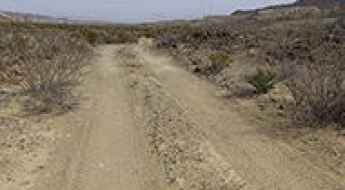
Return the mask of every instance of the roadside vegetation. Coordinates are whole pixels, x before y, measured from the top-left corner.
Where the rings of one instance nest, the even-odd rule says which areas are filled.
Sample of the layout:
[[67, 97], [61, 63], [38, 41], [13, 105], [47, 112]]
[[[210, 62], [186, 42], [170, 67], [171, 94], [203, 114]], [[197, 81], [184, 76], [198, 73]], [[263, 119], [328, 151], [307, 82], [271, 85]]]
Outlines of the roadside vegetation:
[[119, 43], [136, 43], [139, 36], [150, 37], [149, 32], [153, 32], [142, 26], [122, 25], [94, 25], [50, 24], [23, 22], [1, 21], [0, 26], [0, 105], [6, 104], [11, 98], [15, 97], [17, 102], [21, 102], [23, 110], [29, 113], [45, 113], [65, 111], [71, 109], [78, 104], [78, 99], [73, 93], [73, 89], [82, 81], [82, 77], [86, 70], [85, 67], [91, 62], [93, 54], [93, 46], [104, 44]]
[[221, 17], [209, 17], [201, 21], [177, 26], [156, 36], [156, 47], [171, 54], [178, 59], [182, 66], [201, 77], [209, 80], [222, 89], [219, 93], [237, 105], [238, 111], [251, 121], [262, 126], [262, 130], [273, 139], [287, 143], [299, 150], [317, 164], [318, 160], [325, 167], [333, 168], [340, 175], [344, 176], [345, 166], [344, 162], [345, 156], [345, 122], [345, 23], [344, 10], [324, 10], [308, 9], [305, 13], [303, 8], [299, 8], [300, 13], [293, 11], [291, 15], [287, 10], [283, 15], [278, 11], [262, 14], [255, 12], [244, 13]]
[[295, 101], [294, 114], [294, 119], [299, 122], [310, 124], [324, 124], [335, 123], [344, 126], [345, 116], [344, 102], [345, 98], [345, 63], [345, 43], [344, 39], [345, 33], [345, 19], [341, 17], [331, 24], [324, 24], [320, 21], [313, 24], [307, 24], [295, 31], [288, 30], [283, 33], [283, 31], [279, 32], [281, 35], [279, 40], [273, 46], [271, 51], [267, 50], [266, 52], [271, 58], [270, 63], [278, 68], [282, 79], [286, 80], [286, 84], [290, 91]]
[[203, 23], [193, 24], [175, 29], [161, 35], [157, 39], [157, 47], [161, 49], [167, 49], [179, 58], [183, 57], [188, 68], [192, 71], [208, 78], [213, 82], [227, 90], [231, 96], [239, 97], [243, 95], [257, 97], [261, 94], [268, 94], [275, 88], [283, 86], [289, 89], [289, 94], [293, 99], [288, 106], [287, 114], [290, 119], [301, 126], [329, 126], [330, 123], [344, 126], [345, 116], [344, 102], [345, 98], [344, 77], [345, 39], [345, 20], [341, 13], [332, 11], [326, 12], [314, 9], [304, 11], [301, 7], [301, 14], [285, 12], [284, 14], [277, 12], [278, 16], [273, 13], [269, 16], [256, 13], [247, 13], [221, 18], [206, 18]]
[[[106, 44], [137, 43], [140, 38], [150, 38], [154, 39], [156, 49], [167, 52], [175, 57], [182, 66], [199, 76], [210, 81], [222, 89], [221, 95], [237, 102], [254, 103], [256, 116], [264, 119], [265, 126], [273, 120], [273, 126], [282, 126], [285, 131], [299, 129], [308, 131], [299, 136], [295, 134], [290, 136], [280, 130], [272, 136], [288, 139], [303, 151], [315, 150], [311, 160], [319, 159], [326, 163], [325, 159], [332, 158], [326, 167], [332, 168], [340, 174], [345, 171], [345, 140], [337, 138], [345, 135], [345, 15], [343, 10], [322, 11], [316, 8], [301, 8], [291, 10], [267, 12], [237, 12], [231, 16], [208, 17], [194, 21], [144, 24], [136, 25], [93, 25], [29, 23], [0, 21], [0, 153], [0, 165], [17, 165], [17, 160], [24, 160], [35, 154], [26, 151], [38, 152], [36, 145], [40, 143], [54, 146], [54, 138], [45, 141], [39, 129], [34, 127], [46, 124], [36, 117], [27, 119], [12, 113], [18, 111], [10, 109], [11, 114], [7, 113], [8, 105], [14, 103], [20, 107], [20, 112], [36, 115], [67, 112], [78, 106], [79, 98], [75, 92], [78, 85], [82, 82], [94, 55], [93, 47]], [[0, 182], [13, 183], [12, 168], [8, 168], [0, 178]], [[336, 131], [336, 135], [328, 135], [327, 129]], [[41, 163], [37, 163], [37, 168], [42, 168]], [[47, 131], [52, 129], [47, 123]], [[315, 133], [314, 129], [322, 129]], [[308, 144], [308, 148], [300, 144]]]
[[1, 28], [0, 31], [0, 55], [0, 78], [2, 90], [6, 89], [9, 94], [27, 97], [23, 108], [30, 112], [42, 112], [46, 113], [52, 111], [70, 108], [74, 103], [71, 102], [72, 96], [72, 87], [79, 83], [88, 59], [92, 55], [92, 51], [88, 43], [80, 39], [74, 37], [70, 33], [51, 31], [45, 31], [41, 32], [32, 30], [25, 30], [18, 27], [13, 27], [9, 28]]
[[70, 87], [78, 83], [84, 67], [92, 54], [92, 47], [100, 44], [123, 43], [136, 43], [139, 38], [154, 38], [157, 48], [167, 50], [182, 61], [188, 69], [200, 76], [205, 77], [221, 87], [227, 92], [223, 95], [231, 97], [258, 97], [269, 93], [273, 90], [282, 86], [288, 88], [290, 97], [289, 105], [282, 105], [292, 121], [301, 125], [321, 125], [333, 123], [343, 127], [345, 119], [344, 100], [345, 93], [344, 80], [344, 71], [345, 21], [343, 10], [323, 10], [305, 7], [271, 11], [237, 12], [230, 16], [208, 17], [201, 20], [181, 22], [156, 23], [136, 25], [91, 25], [55, 24], [4, 22], [0, 23], [1, 41], [1, 84], [10, 84], [18, 87], [26, 94], [30, 94], [44, 102], [65, 107], [63, 101], [70, 93]]

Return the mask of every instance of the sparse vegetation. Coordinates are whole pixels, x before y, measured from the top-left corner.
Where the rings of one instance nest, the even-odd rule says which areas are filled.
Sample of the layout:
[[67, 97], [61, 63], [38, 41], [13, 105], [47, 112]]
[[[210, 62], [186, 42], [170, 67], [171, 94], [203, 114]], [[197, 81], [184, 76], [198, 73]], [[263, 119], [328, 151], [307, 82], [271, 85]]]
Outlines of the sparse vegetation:
[[318, 25], [310, 26], [303, 30], [290, 31], [288, 35], [284, 35], [276, 48], [272, 52], [273, 57], [280, 68], [282, 77], [287, 79], [287, 84], [296, 102], [296, 107], [292, 110], [296, 113], [293, 118], [300, 122], [329, 124], [330, 123], [344, 124], [345, 114], [344, 104], [345, 92], [344, 86], [345, 78], [345, 67], [344, 63], [345, 59], [345, 45], [344, 40], [345, 28], [343, 24], [344, 20], [342, 18], [330, 25]]
[[[220, 52], [225, 55], [244, 55], [253, 57], [253, 67], [259, 68], [268, 64], [273, 71], [268, 72], [260, 71], [254, 76], [247, 77], [245, 81], [254, 86], [259, 94], [266, 93], [273, 87], [274, 83], [284, 82], [288, 87], [296, 103], [291, 109], [293, 119], [303, 125], [308, 125], [312, 122], [327, 124], [332, 123], [344, 124], [345, 115], [344, 104], [344, 72], [345, 34], [344, 19], [340, 11], [318, 11], [317, 15], [302, 16], [305, 12], [302, 8], [297, 10], [301, 12], [301, 16], [294, 15], [285, 19], [280, 18], [275, 20], [271, 17], [262, 17], [259, 12], [254, 14], [246, 14], [229, 18], [220, 18], [214, 22], [211, 17], [202, 22], [179, 27], [164, 33], [157, 38], [157, 47], [168, 49], [179, 57], [185, 57], [192, 70], [206, 76], [222, 87], [225, 82], [228, 89], [232, 89], [228, 84], [235, 86], [232, 75], [224, 75], [222, 71], [231, 69], [231, 64], [224, 64], [226, 58], [213, 52]], [[269, 14], [280, 13], [279, 10]]]
[[208, 69], [212, 71], [210, 72], [216, 74], [220, 72], [224, 69], [224, 68], [229, 66], [232, 62], [231, 58], [227, 53], [220, 51], [216, 51], [218, 52], [214, 52], [208, 56], [212, 64], [212, 66]]
[[258, 94], [268, 93], [268, 91], [274, 87], [274, 84], [275, 74], [270, 71], [259, 69], [256, 75], [253, 76], [248, 79], [248, 82], [254, 86], [255, 87]]
[[209, 58], [213, 63], [218, 64], [228, 65], [231, 64], [232, 61], [230, 57], [227, 53], [223, 52], [216, 52], [212, 53], [209, 57]]
[[1, 30], [0, 47], [1, 60], [0, 65], [0, 76], [1, 84], [9, 87], [20, 89], [19, 93], [31, 97], [29, 102], [26, 104], [29, 111], [48, 112], [55, 108], [69, 108], [71, 104], [70, 100], [72, 87], [78, 83], [83, 72], [86, 62], [91, 55], [91, 50], [87, 42], [73, 37], [68, 33], [46, 32], [40, 32], [20, 30], [15, 28]]
[[[50, 24], [23, 22], [13, 22], [0, 18], [0, 165], [3, 174], [0, 178], [0, 188], [21, 189], [33, 189], [38, 183], [40, 188], [61, 185], [67, 175], [95, 169], [91, 164], [82, 164], [75, 169], [64, 161], [74, 157], [76, 147], [85, 154], [76, 156], [76, 164], [85, 158], [89, 158], [86, 163], [96, 161], [97, 167], [124, 172], [124, 177], [113, 171], [108, 178], [121, 177], [122, 184], [109, 183], [109, 188], [124, 187], [131, 184], [131, 176], [139, 180], [136, 187], [151, 188], [210, 189], [241, 189], [247, 184], [228, 163], [233, 163], [236, 170], [246, 169], [239, 174], [249, 177], [248, 186], [255, 188], [275, 187], [279, 189], [287, 185], [300, 190], [305, 187], [339, 189], [343, 186], [345, 148], [343, 138], [345, 134], [345, 21], [344, 12], [337, 9], [326, 11], [316, 7], [294, 7], [295, 4], [270, 7], [253, 11], [239, 11], [233, 16], [210, 16], [200, 20], [168, 22], [132, 25]], [[188, 70], [219, 86], [214, 88], [174, 66], [171, 58], [152, 50], [152, 42], [166, 53], [171, 53]], [[87, 101], [80, 111], [65, 115], [56, 120], [51, 113], [64, 113], [78, 104], [77, 91], [87, 95]], [[94, 173], [80, 173], [83, 180], [69, 185], [82, 187], [93, 182]], [[128, 168], [128, 164], [108, 166], [107, 162], [115, 159], [130, 164], [140, 161], [139, 165]], [[83, 88], [75, 89], [82, 81], [87, 70], [92, 72]], [[137, 159], [138, 151], [152, 153], [159, 163], [152, 162], [149, 154]], [[101, 45], [118, 43], [122, 45], [96, 48], [98, 58], [92, 59], [94, 48]], [[108, 152], [108, 147], [112, 147], [114, 136], [117, 142], [125, 140], [114, 151]], [[61, 173], [62, 175], [44, 177], [45, 182], [41, 184], [41, 175], [47, 173]], [[131, 170], [142, 165], [145, 171], [133, 174]], [[136, 134], [137, 124], [145, 126], [141, 134]], [[158, 180], [144, 175], [152, 173], [161, 175]], [[148, 142], [142, 151], [137, 146], [143, 141]], [[284, 178], [299, 183], [293, 184], [284, 183]], [[143, 138], [134, 142], [126, 141], [139, 136]], [[283, 156], [285, 162], [282, 166], [277, 165]], [[88, 151], [98, 147], [106, 147], [99, 151]], [[88, 67], [93, 59], [98, 64]], [[315, 175], [306, 180], [301, 178], [309, 175]], [[228, 156], [221, 153], [228, 152], [234, 153]], [[55, 169], [51, 164], [62, 166]], [[220, 97], [232, 99], [227, 102]], [[72, 144], [68, 149], [60, 148]], [[293, 168], [304, 168], [300, 172]], [[260, 158], [259, 166], [255, 158]], [[146, 184], [147, 180], [154, 182]]]
[[71, 102], [71, 95], [72, 87], [79, 83], [86, 64], [92, 54], [92, 50], [90, 45], [95, 46], [100, 44], [121, 43], [135, 43], [140, 36], [149, 36], [159, 32], [153, 27], [137, 25], [83, 25], [61, 24], [52, 24], [21, 22], [2, 21], [0, 24], [0, 69], [0, 87], [4, 87], [14, 89], [20, 89], [22, 95], [29, 96], [29, 102], [25, 103], [25, 108], [29, 111], [48, 112], [58, 108], [69, 109], [74, 102]]

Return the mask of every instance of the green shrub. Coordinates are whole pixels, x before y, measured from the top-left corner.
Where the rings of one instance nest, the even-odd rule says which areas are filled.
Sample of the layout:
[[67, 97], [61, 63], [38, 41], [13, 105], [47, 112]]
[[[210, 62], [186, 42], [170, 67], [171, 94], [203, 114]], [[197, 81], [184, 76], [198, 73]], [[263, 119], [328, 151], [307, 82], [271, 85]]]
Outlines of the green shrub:
[[273, 72], [267, 71], [260, 69], [259, 69], [256, 75], [248, 79], [248, 82], [253, 85], [256, 89], [257, 93], [260, 94], [268, 93], [268, 91], [274, 87], [274, 80], [276, 76]]

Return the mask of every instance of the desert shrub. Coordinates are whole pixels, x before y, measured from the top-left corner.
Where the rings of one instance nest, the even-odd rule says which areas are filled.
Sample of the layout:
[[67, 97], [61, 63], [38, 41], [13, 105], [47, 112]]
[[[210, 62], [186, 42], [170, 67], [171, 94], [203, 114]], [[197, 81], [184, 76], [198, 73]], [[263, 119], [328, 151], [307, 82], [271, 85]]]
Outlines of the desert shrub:
[[122, 31], [117, 33], [116, 38], [117, 39], [116, 42], [119, 43], [136, 43], [138, 39], [135, 33], [133, 33], [129, 31]]
[[338, 66], [322, 65], [304, 65], [299, 68], [299, 71], [295, 78], [288, 82], [288, 86], [296, 102], [295, 115], [296, 121], [300, 121], [310, 123], [316, 122], [321, 123], [325, 122], [326, 123], [332, 122], [344, 124], [345, 114], [345, 94], [344, 83], [345, 79], [344, 75], [345, 69]]
[[345, 20], [340, 11], [333, 15], [336, 19], [324, 19], [327, 15], [311, 8], [311, 14], [307, 11], [297, 15], [289, 13], [286, 18], [271, 18], [272, 15], [268, 15], [267, 19], [260, 19], [256, 16], [244, 17], [226, 17], [219, 19], [213, 19], [197, 21], [193, 23], [165, 31], [159, 34], [157, 40], [160, 48], [168, 48], [173, 54], [188, 59], [187, 63], [192, 70], [208, 77], [219, 74], [224, 68], [225, 58], [221, 55], [210, 55], [209, 52], [229, 52], [241, 55], [245, 52], [257, 52], [253, 56], [257, 64], [268, 64], [271, 72], [261, 71], [247, 81], [256, 88], [258, 93], [267, 93], [273, 86], [275, 82], [282, 82], [287, 84], [296, 102], [292, 110], [295, 120], [303, 122], [311, 121], [318, 122], [328, 122], [345, 123], [344, 112], [344, 94], [345, 78], [343, 78], [345, 58]]
[[68, 98], [71, 97], [71, 88], [80, 81], [86, 61], [91, 54], [91, 51], [87, 43], [78, 39], [72, 37], [67, 33], [63, 33], [47, 32], [43, 33], [27, 32], [18, 32], [14, 29], [1, 33], [0, 58], [0, 80], [5, 83], [20, 87], [21, 91], [25, 94], [40, 102], [40, 110], [50, 110], [52, 107], [63, 108], [67, 107]]
[[332, 123], [345, 124], [345, 90], [344, 86], [345, 78], [345, 36], [345, 28], [341, 21], [330, 24], [305, 27], [298, 30], [287, 32], [281, 39], [274, 48], [271, 49], [270, 56], [272, 56], [274, 61], [280, 68], [281, 76], [284, 76], [284, 79], [294, 98], [296, 103], [292, 110], [294, 120], [300, 123], [304, 124], [323, 123], [327, 124]]
[[256, 74], [248, 79], [248, 82], [256, 88], [256, 92], [259, 94], [261, 94], [268, 93], [270, 89], [272, 89], [274, 86], [274, 80], [276, 76], [273, 72], [267, 70], [259, 69], [257, 73], [258, 74]]
[[230, 65], [232, 62], [232, 60], [230, 56], [227, 52], [221, 51], [217, 51], [212, 53], [209, 55], [209, 59], [212, 60], [210, 61], [216, 64]]
[[162, 35], [158, 37], [156, 45], [159, 48], [176, 48], [177, 46], [177, 40], [175, 36], [174, 35], [164, 34], [166, 35]]
[[99, 38], [99, 34], [96, 31], [88, 29], [83, 29], [85, 30], [81, 30], [81, 34], [84, 39], [89, 43], [93, 45], [94, 45], [98, 42]]
[[207, 57], [209, 57], [210, 63], [207, 69], [207, 72], [209, 72], [209, 74], [217, 74], [227, 67], [232, 63], [232, 60], [228, 53], [221, 51], [215, 51], [217, 52], [213, 52]]
[[330, 42], [324, 42], [327, 43], [314, 50], [311, 54], [311, 61], [306, 61], [299, 65], [295, 65], [296, 75], [288, 81], [288, 86], [296, 101], [296, 110], [298, 114], [294, 116], [297, 121], [316, 122], [334, 123], [345, 124], [345, 90], [344, 86], [345, 78], [345, 48], [344, 44], [339, 46], [339, 44], [335, 45]]
[[213, 79], [232, 63], [232, 60], [228, 54], [224, 52], [214, 51], [208, 50], [206, 49], [197, 51], [188, 49], [185, 49], [178, 54], [175, 56], [182, 56], [184, 59], [187, 66], [192, 72], [197, 73], [204, 76], [210, 78], [208, 79]]
[[345, 38], [345, 19], [337, 15], [337, 21], [320, 19], [320, 15], [312, 19], [307, 15], [300, 18], [291, 18], [294, 22], [287, 22], [280, 19], [268, 21], [262, 20], [227, 18], [215, 21], [201, 21], [159, 34], [157, 40], [161, 48], [169, 48], [175, 55], [187, 57], [192, 70], [209, 77], [216, 75], [223, 70], [226, 64], [222, 64], [226, 58], [221, 55], [213, 55], [202, 52], [221, 52], [242, 53], [252, 49], [258, 52], [254, 55], [258, 64], [269, 64], [270, 72], [260, 71], [247, 81], [255, 87], [258, 93], [266, 93], [273, 87], [275, 82], [284, 82], [290, 90], [295, 100], [295, 104], [291, 111], [295, 121], [308, 122], [344, 123], [344, 96], [345, 80], [344, 76]]

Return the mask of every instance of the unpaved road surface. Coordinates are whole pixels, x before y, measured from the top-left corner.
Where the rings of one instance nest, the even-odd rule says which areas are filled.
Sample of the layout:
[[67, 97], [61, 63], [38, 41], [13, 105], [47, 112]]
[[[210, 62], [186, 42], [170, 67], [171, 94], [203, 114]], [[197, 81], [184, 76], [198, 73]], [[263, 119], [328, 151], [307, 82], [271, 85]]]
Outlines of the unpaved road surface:
[[171, 58], [150, 51], [145, 42], [138, 45], [104, 46], [97, 49], [99, 53], [81, 90], [84, 98], [79, 110], [57, 118], [56, 125], [66, 127], [54, 156], [50, 161], [51, 164], [46, 173], [42, 174], [41, 181], [31, 190], [170, 190], [174, 189], [201, 190], [249, 189], [256, 190], [345, 190], [345, 176], [340, 176], [303, 157], [303, 154], [286, 144], [272, 139], [260, 132], [259, 128], [235, 112], [231, 103], [217, 96], [215, 87], [178, 67]]

